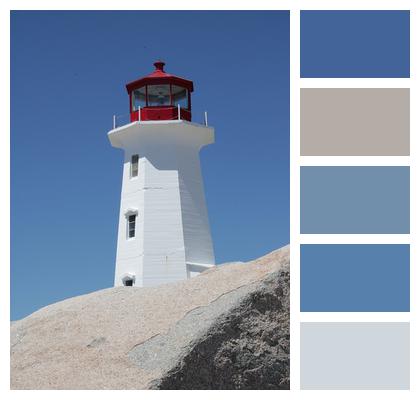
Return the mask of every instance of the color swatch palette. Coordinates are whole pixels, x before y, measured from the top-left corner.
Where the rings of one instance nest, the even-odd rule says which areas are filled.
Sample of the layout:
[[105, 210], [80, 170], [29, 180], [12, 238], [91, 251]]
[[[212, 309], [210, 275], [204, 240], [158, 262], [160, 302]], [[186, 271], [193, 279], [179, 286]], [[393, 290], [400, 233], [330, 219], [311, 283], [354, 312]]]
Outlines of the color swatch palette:
[[306, 10], [300, 12], [300, 237], [300, 389], [410, 389], [410, 162], [410, 12], [401, 10], [347, 10]]

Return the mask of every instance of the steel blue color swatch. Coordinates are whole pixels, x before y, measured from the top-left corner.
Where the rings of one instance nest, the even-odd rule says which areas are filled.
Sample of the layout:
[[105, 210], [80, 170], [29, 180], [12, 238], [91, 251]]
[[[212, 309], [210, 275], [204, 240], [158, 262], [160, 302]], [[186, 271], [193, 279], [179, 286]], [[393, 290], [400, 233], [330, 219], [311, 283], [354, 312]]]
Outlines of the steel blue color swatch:
[[302, 312], [410, 312], [410, 246], [405, 244], [306, 244], [301, 246], [300, 257], [300, 307]]
[[410, 234], [410, 171], [408, 166], [358, 166], [308, 167], [301, 167], [301, 234]]
[[340, 10], [328, 11], [320, 10], [318, 11], [301, 11], [300, 18], [300, 38], [301, 46], [300, 61], [302, 78], [379, 78], [396, 77], [403, 78], [410, 77], [410, 12], [402, 10]]

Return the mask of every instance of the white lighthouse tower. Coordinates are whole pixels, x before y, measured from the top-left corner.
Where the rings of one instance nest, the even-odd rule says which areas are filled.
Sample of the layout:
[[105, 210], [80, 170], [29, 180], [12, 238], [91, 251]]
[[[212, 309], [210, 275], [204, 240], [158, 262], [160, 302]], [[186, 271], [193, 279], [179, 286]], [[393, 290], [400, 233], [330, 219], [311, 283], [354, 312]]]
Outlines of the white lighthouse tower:
[[191, 277], [214, 265], [214, 257], [200, 166], [199, 152], [202, 147], [214, 142], [214, 128], [191, 122], [191, 94], [193, 90], [193, 82], [165, 72], [163, 62], [159, 61], [154, 63], [156, 70], [149, 75], [126, 85], [130, 100], [130, 123], [120, 127], [116, 127], [107, 134], [113, 147], [124, 149], [124, 161], [114, 286], [154, 286]]

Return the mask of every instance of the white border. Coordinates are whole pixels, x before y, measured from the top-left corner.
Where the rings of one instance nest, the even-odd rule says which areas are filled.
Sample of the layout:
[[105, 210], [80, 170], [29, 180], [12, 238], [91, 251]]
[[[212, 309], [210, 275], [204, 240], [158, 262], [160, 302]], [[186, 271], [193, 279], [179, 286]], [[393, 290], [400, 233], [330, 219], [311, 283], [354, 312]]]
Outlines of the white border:
[[349, 312], [345, 313], [341, 312], [300, 312], [300, 322], [371, 322], [410, 322], [410, 312], [362, 312], [364, 313], [356, 312]]
[[290, 282], [290, 367], [290, 391], [298, 391], [300, 387], [300, 275], [300, 251], [299, 244], [300, 222], [300, 168], [298, 160], [300, 149], [300, 48], [300, 11], [293, 8], [290, 12], [290, 273], [291, 277]]
[[412, 238], [410, 234], [300, 234], [300, 243], [303, 244], [375, 244], [411, 244]]
[[410, 156], [300, 156], [300, 165], [303, 166], [410, 166], [411, 159]]
[[[299, 9], [411, 9], [411, 78], [407, 80], [387, 80], [387, 86], [382, 86], [381, 80], [371, 79], [357, 80], [357, 87], [395, 87], [411, 87], [411, 107], [412, 111], [411, 132], [411, 158], [408, 162], [411, 167], [411, 204], [419, 204], [418, 188], [419, 176], [418, 172], [419, 140], [420, 125], [418, 115], [420, 107], [417, 74], [419, 65], [418, 60], [419, 17], [417, 11], [417, 1], [403, 0], [345, 0], [338, 2], [336, 0], [266, 1], [245, 0], [238, 2], [214, 0], [210, 2], [197, 2], [180, 0], [174, 1], [163, 0], [152, 3], [124, 0], [109, 3], [89, 0], [63, 0], [59, 2], [48, 0], [33, 2], [33, 0], [11, 1], [1, 1], [2, 10], [0, 24], [2, 49], [6, 54], [1, 64], [2, 72], [2, 125], [1, 146], [3, 167], [1, 171], [4, 184], [9, 188], [9, 154], [10, 142], [6, 133], [10, 132], [9, 115], [9, 61], [9, 50], [10, 36], [9, 13], [10, 9], [101, 10], [165, 9], [224, 10], [246, 9], [255, 10], [291, 10], [291, 24], [291, 163], [290, 167], [291, 189], [291, 372], [292, 387], [290, 392], [265, 391], [261, 396], [278, 400], [279, 396], [287, 398], [334, 399], [372, 398], [389, 399], [408, 399], [419, 395], [418, 375], [420, 377], [418, 339], [411, 342], [411, 391], [299, 391], [299, 321], [308, 317], [299, 313], [299, 242], [306, 243], [310, 240], [316, 240], [316, 235], [299, 235], [299, 164], [306, 161], [299, 158], [299, 87], [318, 87], [320, 80], [315, 83], [310, 79], [299, 79]], [[76, 391], [9, 391], [9, 311], [2, 307], [2, 326], [1, 367], [0, 381], [4, 397], [17, 398], [37, 398], [41, 399], [61, 397], [71, 399], [75, 396], [83, 399], [97, 395], [110, 400], [116, 396], [151, 398], [161, 398], [166, 395], [177, 398], [196, 397], [197, 393], [193, 391], [162, 392], [114, 391]], [[411, 266], [411, 338], [420, 338], [419, 321], [419, 296], [414, 285], [419, 279], [418, 266], [420, 265], [417, 246], [418, 235], [417, 231], [419, 214], [416, 207], [411, 207]], [[2, 265], [7, 266], [10, 260], [9, 247], [9, 196], [2, 196]], [[213, 399], [215, 394], [224, 398], [253, 398], [260, 395], [253, 391], [201, 391], [199, 395], [204, 399]], [[8, 304], [10, 298], [8, 269], [4, 267], [1, 295], [3, 305]], [[329, 83], [322, 82], [322, 87], [329, 85], [338, 85], [333, 87], [349, 87], [349, 80], [335, 78]], [[366, 243], [366, 238], [360, 235], [354, 235], [354, 242]], [[377, 238], [379, 243], [384, 243], [385, 238], [394, 239], [387, 236]], [[349, 243], [349, 238], [339, 235]], [[322, 165], [329, 165], [327, 158]], [[363, 317], [355, 315], [358, 320]], [[325, 319], [327, 316], [317, 315]], [[408, 243], [405, 237], [403, 243]]]
[[300, 78], [300, 88], [410, 88], [410, 78]]

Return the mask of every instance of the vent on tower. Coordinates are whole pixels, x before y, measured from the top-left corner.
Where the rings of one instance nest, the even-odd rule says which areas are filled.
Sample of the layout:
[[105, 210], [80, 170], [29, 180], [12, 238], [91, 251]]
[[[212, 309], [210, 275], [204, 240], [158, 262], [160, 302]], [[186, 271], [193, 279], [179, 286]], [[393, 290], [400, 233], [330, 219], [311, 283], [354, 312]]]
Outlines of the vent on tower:
[[121, 279], [123, 286], [134, 286], [135, 280], [135, 275], [130, 273], [131, 274], [125, 274]]

